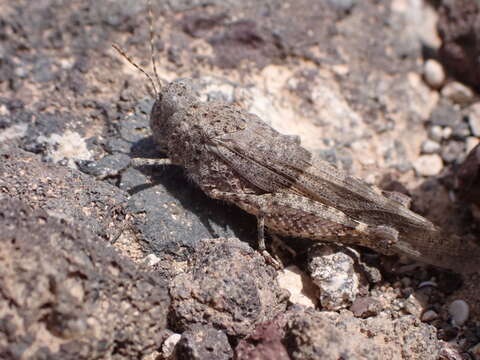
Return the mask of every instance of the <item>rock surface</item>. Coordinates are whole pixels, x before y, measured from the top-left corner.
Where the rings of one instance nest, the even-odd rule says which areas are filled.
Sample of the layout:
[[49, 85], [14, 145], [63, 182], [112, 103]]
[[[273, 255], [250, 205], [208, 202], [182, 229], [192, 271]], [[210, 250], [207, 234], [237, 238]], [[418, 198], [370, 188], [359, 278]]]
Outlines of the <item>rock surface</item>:
[[131, 261], [118, 255], [113, 248], [97, 237], [51, 216], [45, 210], [37, 210], [16, 200], [2, 199], [0, 203], [0, 258], [2, 265], [0, 280], [0, 358], [5, 359], [83, 359], [102, 358], [131, 359], [152, 353], [163, 341], [162, 331], [166, 328], [169, 302], [167, 283], [157, 274], [136, 268]]
[[[476, 327], [480, 314], [477, 274], [461, 279], [457, 275], [397, 257], [386, 257], [358, 247], [354, 263], [342, 274], [330, 261], [330, 276], [322, 279], [323, 299], [333, 294], [332, 311], [305, 310], [302, 304], [314, 307], [315, 302], [291, 298], [276, 284], [277, 274], [256, 253], [256, 220], [238, 208], [208, 198], [189, 181], [188, 174], [172, 166], [131, 166], [132, 157], [161, 158], [147, 123], [153, 101], [151, 83], [110, 47], [117, 42], [135, 62], [150, 73], [150, 37], [146, 1], [17, 0], [0, 2], [0, 200], [6, 210], [27, 225], [23, 230], [9, 217], [13, 228], [0, 227], [0, 279], [0, 285], [9, 284], [9, 293], [0, 290], [0, 357], [8, 359], [83, 358], [132, 358], [168, 356], [180, 336], [183, 354], [245, 359], [304, 358], [321, 353], [326, 359], [347, 354], [391, 355], [400, 359], [427, 359], [437, 354], [446, 358], [460, 358], [462, 352], [477, 353], [480, 340]], [[307, 150], [371, 184], [379, 184], [386, 190], [398, 190], [412, 197], [412, 209], [452, 232], [479, 239], [478, 155], [479, 128], [476, 104], [478, 85], [478, 4], [474, 1], [367, 1], [199, 0], [153, 1], [156, 67], [163, 82], [189, 76], [197, 80], [201, 101], [221, 100], [240, 104], [284, 134], [298, 135]], [[296, 257], [280, 253], [282, 261], [308, 274], [312, 243], [304, 239], [282, 239], [298, 253]], [[460, 329], [452, 325], [448, 307], [455, 300], [466, 301], [470, 313]], [[362, 276], [345, 298], [328, 280], [348, 279], [344, 274]], [[221, 347], [203, 347], [199, 339], [219, 339]], [[3, 241], [5, 235], [18, 237], [19, 246]], [[294, 275], [290, 289], [305, 289]], [[27, 296], [22, 284], [44, 297]], [[41, 213], [41, 222], [32, 222]], [[54, 287], [45, 285], [50, 278]]]
[[[347, 313], [321, 312], [310, 310], [292, 315], [288, 322], [285, 340], [289, 349], [292, 359], [314, 359], [318, 358], [327, 359], [351, 358], [380, 359], [437, 359], [441, 346], [440, 342], [435, 339], [435, 332], [433, 327], [422, 323], [411, 316], [405, 316], [393, 321], [385, 322], [380, 318], [360, 319], [352, 317]], [[408, 328], [409, 332], [404, 331]]]
[[264, 259], [246, 244], [241, 242], [237, 239], [219, 239], [202, 241], [190, 260], [191, 264], [186, 271], [173, 279], [170, 286], [170, 293], [172, 300], [173, 315], [172, 325], [182, 332], [196, 324], [211, 324], [216, 328], [222, 329], [229, 335], [237, 337], [244, 336], [250, 333], [257, 324], [262, 323], [285, 311], [288, 294], [278, 286], [273, 269], [265, 266]]

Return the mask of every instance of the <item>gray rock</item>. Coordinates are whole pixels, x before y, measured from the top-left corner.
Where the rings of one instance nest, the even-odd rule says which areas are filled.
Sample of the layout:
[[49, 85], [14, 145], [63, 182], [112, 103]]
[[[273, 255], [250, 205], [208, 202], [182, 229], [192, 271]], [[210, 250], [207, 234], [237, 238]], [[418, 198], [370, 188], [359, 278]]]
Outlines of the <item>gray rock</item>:
[[108, 177], [113, 177], [119, 175], [120, 172], [128, 167], [131, 159], [128, 155], [119, 153], [112, 155], [108, 155], [97, 161], [85, 160], [87, 161], [78, 161], [77, 164], [82, 172], [94, 176], [99, 179], [104, 179]]
[[233, 351], [230, 345], [226, 334], [220, 330], [215, 329], [210, 326], [197, 324], [190, 327], [190, 329], [184, 332], [181, 337], [175, 348], [173, 359], [178, 360], [230, 360], [233, 356]]
[[430, 122], [434, 125], [443, 127], [448, 126], [453, 127], [462, 121], [462, 116], [461, 112], [454, 107], [450, 105], [446, 104], [439, 104], [433, 111], [430, 117]]
[[320, 293], [319, 297], [322, 308], [330, 310], [337, 310], [348, 307], [355, 299], [359, 291], [360, 276], [355, 272], [355, 261], [345, 248], [334, 245], [325, 245], [317, 246], [309, 255], [309, 259], [308, 268], [314, 283], [320, 289]]
[[462, 141], [457, 141], [451, 140], [442, 148], [441, 152], [441, 156], [445, 163], [458, 162], [456, 163], [462, 162], [465, 156], [465, 143]]
[[480, 137], [480, 103], [474, 103], [469, 109], [469, 113], [468, 118], [471, 131], [474, 136], [479, 137]]
[[454, 125], [451, 133], [451, 137], [453, 137], [459, 139], [463, 141], [469, 136], [471, 135], [471, 133], [470, 128], [468, 123], [464, 121], [462, 121]]
[[160, 275], [139, 269], [129, 260], [118, 255], [106, 242], [89, 232], [48, 215], [44, 210], [36, 210], [18, 201], [5, 199], [0, 201], [0, 226], [2, 233], [0, 240], [0, 266], [2, 273], [0, 282], [0, 358], [8, 359], [28, 357], [34, 359], [77, 359], [110, 358], [125, 359], [140, 358], [152, 352], [161, 345], [163, 338], [162, 331], [166, 328], [169, 305], [168, 288], [166, 282]]
[[[432, 360], [437, 359], [440, 348], [440, 343], [436, 336], [436, 332], [434, 327], [420, 322], [412, 316], [405, 316], [395, 319], [384, 317], [373, 317], [365, 319], [359, 319], [346, 312], [340, 314], [332, 312], [321, 312], [309, 309], [292, 313], [288, 321], [284, 342], [290, 350], [291, 359], [317, 359], [336, 360], [340, 358], [347, 359], [412, 359], [419, 359]], [[388, 337], [389, 341], [383, 341]]]
[[449, 99], [452, 102], [456, 104], [463, 105], [468, 104], [472, 102], [474, 98], [474, 94], [472, 90], [468, 87], [461, 83], [456, 81], [453, 81], [444, 86], [441, 92], [442, 96]]
[[0, 152], [0, 187], [5, 190], [3, 195], [15, 199], [19, 199], [30, 205], [43, 208], [51, 215], [85, 227], [104, 239], [113, 238], [118, 234], [119, 229], [126, 224], [125, 218], [128, 194], [120, 189], [105, 182], [97, 180], [76, 170], [53, 164], [47, 164], [40, 161], [39, 156], [16, 149], [7, 148]]

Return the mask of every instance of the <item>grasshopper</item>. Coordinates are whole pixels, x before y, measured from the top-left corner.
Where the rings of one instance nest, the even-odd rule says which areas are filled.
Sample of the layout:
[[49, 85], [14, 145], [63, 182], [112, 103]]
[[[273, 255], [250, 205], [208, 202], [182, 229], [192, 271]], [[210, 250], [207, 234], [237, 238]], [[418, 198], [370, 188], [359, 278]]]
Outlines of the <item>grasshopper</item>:
[[160, 162], [182, 166], [193, 181], [210, 197], [237, 205], [245, 211], [256, 216], [258, 223], [259, 249], [265, 254], [264, 228], [277, 235], [308, 238], [314, 240], [365, 246], [386, 255], [401, 254], [422, 262], [463, 272], [472, 272], [480, 270], [480, 247], [453, 234], [448, 234], [428, 220], [408, 208], [406, 195], [381, 191], [319, 159], [314, 159], [311, 153], [301, 145], [298, 137], [281, 134], [253, 114], [248, 112], [238, 105], [219, 101], [201, 102], [194, 89], [194, 79], [178, 79], [163, 85], [158, 76], [153, 51], [153, 22], [150, 8], [150, 31], [151, 59], [156, 81], [117, 46], [113, 45], [116, 50], [147, 77], [153, 86], [156, 98], [150, 116], [150, 124], [154, 139], [169, 158]]

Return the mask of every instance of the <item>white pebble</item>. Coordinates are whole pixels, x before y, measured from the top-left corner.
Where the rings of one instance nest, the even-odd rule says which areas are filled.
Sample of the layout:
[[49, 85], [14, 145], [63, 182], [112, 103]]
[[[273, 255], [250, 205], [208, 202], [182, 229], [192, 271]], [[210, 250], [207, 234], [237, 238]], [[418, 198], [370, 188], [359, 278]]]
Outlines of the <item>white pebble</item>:
[[430, 154], [428, 155], [423, 155], [418, 158], [413, 164], [414, 168], [418, 175], [425, 176], [431, 176], [438, 175], [443, 168], [443, 162], [440, 156], [436, 154]]
[[0, 104], [0, 115], [2, 116], [6, 116], [10, 115], [10, 111], [8, 109], [6, 105], [2, 104], [1, 106]]
[[436, 89], [442, 86], [446, 78], [444, 69], [442, 65], [437, 61], [433, 59], [430, 59], [425, 62], [424, 67], [424, 76], [425, 80], [429, 86]]
[[425, 322], [429, 322], [435, 320], [438, 316], [438, 314], [433, 310], [428, 310], [424, 312], [421, 318], [421, 320]]
[[448, 310], [450, 315], [452, 318], [452, 322], [454, 326], [462, 326], [467, 320], [469, 316], [469, 307], [467, 303], [463, 300], [458, 299], [460, 300], [456, 300], [451, 303]]
[[442, 127], [438, 126], [439, 125], [435, 125], [429, 128], [429, 132], [428, 134], [431, 140], [438, 142], [442, 140], [443, 136], [443, 131]]
[[442, 137], [445, 139], [449, 139], [451, 136], [453, 132], [452, 128], [450, 127], [446, 127], [442, 129]]
[[424, 141], [421, 146], [421, 152], [425, 154], [439, 153], [440, 149], [441, 148], [439, 143], [429, 139], [428, 139]]
[[278, 285], [282, 288], [287, 290], [290, 292], [290, 296], [289, 300], [294, 304], [304, 305], [305, 306], [315, 308], [317, 301], [316, 293], [315, 292], [316, 288], [312, 281], [301, 269], [296, 266], [289, 266], [278, 273], [277, 279]]
[[165, 340], [165, 341], [162, 346], [162, 355], [165, 359], [169, 358], [172, 354], [176, 345], [181, 338], [180, 334], [175, 333], [171, 335]]
[[474, 95], [472, 90], [466, 86], [459, 82], [453, 81], [455, 82], [451, 82], [444, 86], [441, 92], [442, 96], [448, 98], [454, 103], [463, 105], [464, 104], [468, 104], [472, 102]]
[[160, 262], [160, 258], [158, 257], [154, 254], [150, 254], [146, 256], [143, 261], [144, 261], [145, 264], [149, 266], [153, 266], [158, 263]]

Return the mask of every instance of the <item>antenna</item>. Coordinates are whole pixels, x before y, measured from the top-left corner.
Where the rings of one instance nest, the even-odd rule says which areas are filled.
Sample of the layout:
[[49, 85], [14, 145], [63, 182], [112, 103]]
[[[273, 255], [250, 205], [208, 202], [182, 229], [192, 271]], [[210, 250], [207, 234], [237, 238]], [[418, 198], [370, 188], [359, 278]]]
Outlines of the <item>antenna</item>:
[[161, 90], [162, 86], [161, 82], [158, 75], [156, 64], [154, 56], [154, 36], [153, 17], [153, 13], [151, 4], [151, 0], [147, 0], [148, 12], [149, 21], [150, 33], [150, 42], [151, 60], [155, 77], [159, 90]]
[[155, 78], [157, 85], [155, 83], [151, 75], [150, 75], [132, 59], [116, 44], [112, 44], [112, 47], [131, 64], [145, 75], [148, 79], [153, 87], [156, 98], [157, 96], [158, 98], [159, 92], [162, 88], [162, 83], [158, 75], [156, 64], [154, 56], [154, 36], [153, 17], [153, 13], [151, 4], [151, 0], [147, 0], [148, 13], [150, 32], [150, 44], [151, 60], [153, 68]]
[[150, 75], [142, 68], [133, 61], [118, 45], [112, 43], [112, 47], [122, 56], [131, 64], [145, 75], [151, 83], [153, 87], [155, 94], [156, 97], [158, 97], [158, 91], [156, 86], [155, 83]]

